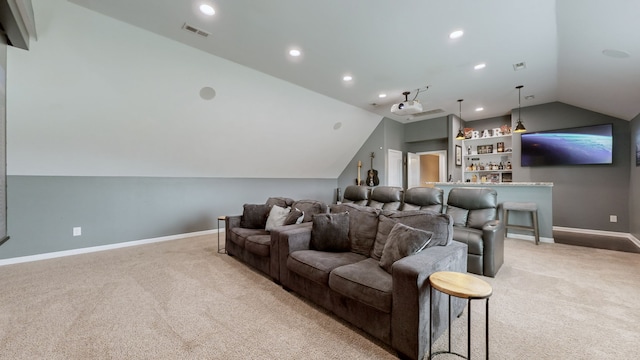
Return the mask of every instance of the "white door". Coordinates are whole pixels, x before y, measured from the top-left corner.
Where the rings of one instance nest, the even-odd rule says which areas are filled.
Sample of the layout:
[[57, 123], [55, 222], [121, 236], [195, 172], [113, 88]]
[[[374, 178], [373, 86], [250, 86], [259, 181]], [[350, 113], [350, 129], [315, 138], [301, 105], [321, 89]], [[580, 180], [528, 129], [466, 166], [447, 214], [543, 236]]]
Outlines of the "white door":
[[407, 175], [408, 181], [407, 188], [419, 187], [420, 185], [421, 172], [420, 165], [420, 155], [413, 153], [408, 152], [407, 155], [408, 166], [407, 171]]
[[389, 149], [388, 151], [387, 178], [387, 185], [392, 186], [403, 187], [402, 181], [403, 179], [402, 174], [403, 170], [402, 161], [402, 153], [401, 151]]

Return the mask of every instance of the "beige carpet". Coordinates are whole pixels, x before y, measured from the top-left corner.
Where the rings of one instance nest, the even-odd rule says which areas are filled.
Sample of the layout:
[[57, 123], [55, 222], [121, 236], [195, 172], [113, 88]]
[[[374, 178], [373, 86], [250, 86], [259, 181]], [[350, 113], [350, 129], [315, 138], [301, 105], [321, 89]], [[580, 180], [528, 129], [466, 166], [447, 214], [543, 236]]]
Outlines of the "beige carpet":
[[[282, 288], [229, 256], [215, 252], [217, 237], [213, 235], [62, 258], [0, 267], [0, 359], [392, 359], [396, 357], [388, 349], [334, 317]], [[635, 359], [640, 337], [640, 255], [636, 254], [558, 244], [535, 244], [522, 240], [506, 240], [506, 262], [495, 279], [485, 278], [495, 289], [490, 301], [491, 359]], [[484, 356], [483, 303], [477, 302], [472, 305], [474, 356]], [[466, 313], [453, 324], [456, 351], [466, 352], [466, 340], [462, 335], [466, 325]], [[442, 336], [434, 345], [442, 350], [446, 339]]]

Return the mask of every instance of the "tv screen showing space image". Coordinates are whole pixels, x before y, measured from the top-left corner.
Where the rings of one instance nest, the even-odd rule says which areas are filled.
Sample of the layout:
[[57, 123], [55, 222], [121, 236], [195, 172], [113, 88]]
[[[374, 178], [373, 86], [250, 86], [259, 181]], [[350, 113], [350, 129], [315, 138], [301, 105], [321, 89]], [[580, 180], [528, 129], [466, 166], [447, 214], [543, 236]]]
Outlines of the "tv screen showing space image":
[[521, 166], [545, 166], [570, 165], [613, 164], [613, 145], [612, 124], [598, 125], [527, 133], [521, 134]]

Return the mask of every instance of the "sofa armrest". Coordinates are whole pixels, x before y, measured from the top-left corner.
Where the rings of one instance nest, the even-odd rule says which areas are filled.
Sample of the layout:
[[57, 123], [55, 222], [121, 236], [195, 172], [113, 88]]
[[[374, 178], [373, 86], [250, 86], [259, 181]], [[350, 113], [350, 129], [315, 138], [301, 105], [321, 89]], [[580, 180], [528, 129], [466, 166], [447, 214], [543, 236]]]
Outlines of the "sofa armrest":
[[225, 241], [230, 240], [230, 233], [229, 229], [233, 228], [240, 227], [240, 223], [242, 218], [242, 215], [228, 215], [230, 216], [226, 216], [225, 223]]
[[482, 229], [483, 233], [484, 250], [483, 271], [484, 276], [494, 277], [500, 268], [504, 261], [504, 248], [505, 226], [503, 221], [499, 220], [493, 220], [484, 224]]
[[[467, 265], [467, 244], [452, 241], [451, 245], [430, 247], [417, 254], [409, 256], [395, 262], [392, 266], [393, 289], [391, 328], [392, 347], [410, 358], [419, 358], [429, 348], [429, 342], [430, 294], [431, 289], [428, 278], [432, 273], [439, 271], [453, 271], [466, 273]], [[434, 291], [433, 340], [448, 326], [448, 304], [446, 295]], [[452, 298], [452, 313], [457, 315], [461, 313], [465, 305], [464, 300]]]
[[307, 223], [303, 223], [298, 226], [289, 228], [285, 230], [279, 231], [278, 242], [278, 250], [280, 281], [283, 286], [287, 287], [289, 283], [289, 271], [286, 265], [290, 253], [301, 250], [309, 250], [310, 246], [312, 223], [308, 221]]
[[310, 227], [312, 223], [302, 223], [300, 224], [296, 224], [280, 226], [275, 228], [271, 230], [270, 234], [271, 238], [270, 245], [270, 274], [276, 283], [280, 282], [280, 266], [286, 266], [286, 263], [280, 263], [280, 239], [281, 233], [285, 232], [289, 232], [299, 228], [305, 228]]

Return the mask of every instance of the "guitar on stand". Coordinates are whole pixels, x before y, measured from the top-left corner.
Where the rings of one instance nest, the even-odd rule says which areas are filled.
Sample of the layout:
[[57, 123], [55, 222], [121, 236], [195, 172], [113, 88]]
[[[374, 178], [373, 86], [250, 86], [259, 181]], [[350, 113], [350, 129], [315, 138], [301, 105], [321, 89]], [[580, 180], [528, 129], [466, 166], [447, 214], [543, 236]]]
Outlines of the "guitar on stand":
[[361, 178], [361, 172], [362, 162], [360, 161], [358, 161], [358, 166], [357, 164], [358, 170], [358, 172], [356, 181], [356, 185], [363, 185]]
[[366, 185], [371, 186], [375, 186], [379, 185], [380, 180], [379, 182], [378, 171], [374, 169], [373, 168], [373, 158], [375, 157], [375, 153], [373, 151], [370, 156], [371, 156], [371, 167], [369, 171], [368, 170], [368, 175], [366, 181]]

